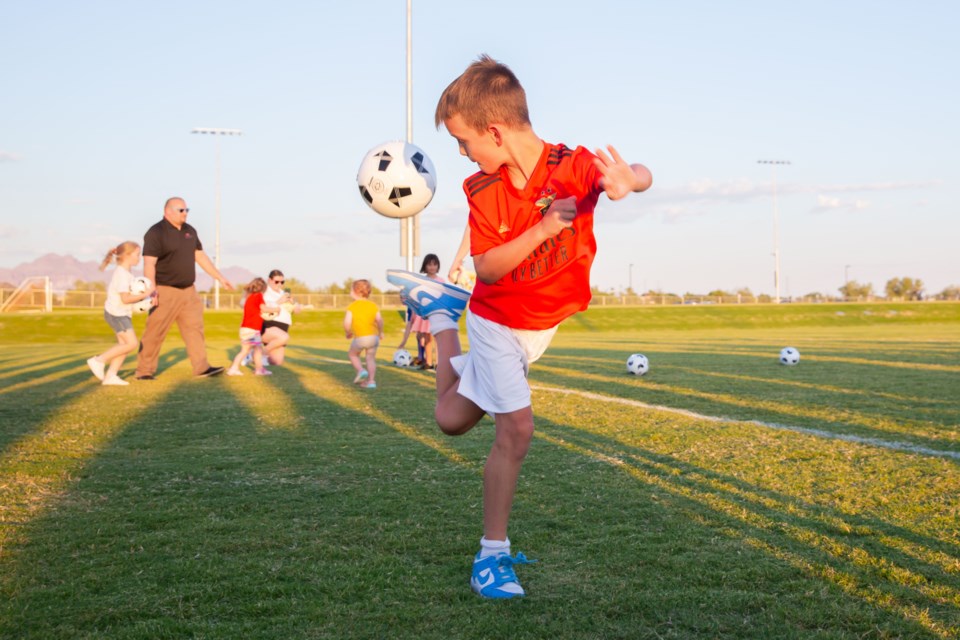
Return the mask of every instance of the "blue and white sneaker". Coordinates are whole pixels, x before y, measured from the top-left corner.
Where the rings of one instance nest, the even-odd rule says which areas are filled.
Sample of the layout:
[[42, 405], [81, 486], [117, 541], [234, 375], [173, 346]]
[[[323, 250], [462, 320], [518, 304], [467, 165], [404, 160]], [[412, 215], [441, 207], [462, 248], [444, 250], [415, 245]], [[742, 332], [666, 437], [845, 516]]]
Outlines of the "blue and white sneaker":
[[470, 296], [470, 292], [456, 286], [436, 281], [421, 274], [399, 270], [387, 270], [387, 281], [399, 287], [402, 301], [416, 313], [421, 316], [427, 318], [435, 314], [444, 314], [456, 322], [465, 308]]
[[475, 558], [470, 582], [472, 590], [482, 597], [489, 598], [502, 599], [525, 596], [525, 592], [520, 585], [513, 568], [513, 564], [530, 564], [537, 560], [528, 560], [522, 552], [513, 557], [506, 553], [481, 558], [479, 552]]

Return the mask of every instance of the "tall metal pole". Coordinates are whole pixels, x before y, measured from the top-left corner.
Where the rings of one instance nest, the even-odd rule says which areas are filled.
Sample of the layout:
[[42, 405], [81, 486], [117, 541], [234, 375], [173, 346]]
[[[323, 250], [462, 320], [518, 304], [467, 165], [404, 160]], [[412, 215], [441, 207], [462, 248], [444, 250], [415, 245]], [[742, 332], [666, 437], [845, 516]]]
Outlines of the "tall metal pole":
[[[215, 140], [215, 248], [214, 265], [220, 270], [221, 238], [220, 230], [221, 186], [220, 135], [241, 136], [243, 131], [236, 129], [204, 128], [194, 128], [190, 133], [197, 134], [209, 134], [214, 136]], [[220, 310], [220, 282], [214, 278], [214, 309]]]
[[[412, 144], [413, 140], [412, 97], [412, 0], [407, 0], [406, 7], [406, 141]], [[419, 250], [419, 213], [401, 220], [401, 235], [403, 236], [402, 249], [404, 245], [406, 250], [402, 252], [406, 259], [406, 270], [414, 271], [415, 257]]]
[[773, 228], [774, 250], [775, 268], [774, 273], [775, 295], [775, 302], [779, 304], [781, 302], [780, 289], [780, 264], [779, 241], [779, 226], [777, 200], [776, 169], [777, 165], [790, 165], [791, 161], [779, 160], [757, 160], [758, 164], [771, 164], [772, 172], [773, 202], [774, 224]]

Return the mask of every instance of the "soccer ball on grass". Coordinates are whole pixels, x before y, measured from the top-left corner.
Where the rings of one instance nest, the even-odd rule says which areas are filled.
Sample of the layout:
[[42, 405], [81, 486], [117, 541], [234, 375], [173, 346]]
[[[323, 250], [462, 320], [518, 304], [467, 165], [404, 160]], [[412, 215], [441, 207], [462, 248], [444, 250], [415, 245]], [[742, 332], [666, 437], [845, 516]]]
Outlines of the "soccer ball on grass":
[[649, 371], [649, 363], [648, 359], [644, 354], [636, 353], [628, 357], [626, 364], [627, 371], [632, 374], [641, 376], [645, 374]]
[[800, 353], [796, 348], [790, 347], [784, 347], [780, 353], [779, 360], [782, 365], [793, 366], [799, 363], [800, 359]]
[[413, 359], [410, 353], [404, 349], [397, 349], [393, 356], [393, 362], [395, 366], [402, 367], [407, 367], [411, 366]]

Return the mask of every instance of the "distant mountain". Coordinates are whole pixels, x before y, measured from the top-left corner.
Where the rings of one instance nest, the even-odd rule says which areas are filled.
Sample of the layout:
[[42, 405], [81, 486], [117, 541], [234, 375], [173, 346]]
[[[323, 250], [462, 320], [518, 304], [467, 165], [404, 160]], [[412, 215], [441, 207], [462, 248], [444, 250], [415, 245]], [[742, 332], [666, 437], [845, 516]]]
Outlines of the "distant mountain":
[[[112, 267], [108, 267], [106, 271], [99, 271], [99, 262], [93, 261], [81, 262], [72, 256], [49, 253], [35, 260], [10, 268], [0, 268], [0, 282], [5, 282], [17, 286], [27, 277], [36, 276], [50, 276], [53, 290], [70, 290], [78, 280], [86, 282], [101, 282], [108, 283], [112, 274]], [[257, 275], [242, 267], [227, 267], [221, 270], [233, 284], [242, 287]], [[197, 286], [199, 290], [206, 290], [212, 287], [213, 281], [198, 265], [197, 270]], [[136, 275], [141, 275], [143, 263], [132, 271]]]

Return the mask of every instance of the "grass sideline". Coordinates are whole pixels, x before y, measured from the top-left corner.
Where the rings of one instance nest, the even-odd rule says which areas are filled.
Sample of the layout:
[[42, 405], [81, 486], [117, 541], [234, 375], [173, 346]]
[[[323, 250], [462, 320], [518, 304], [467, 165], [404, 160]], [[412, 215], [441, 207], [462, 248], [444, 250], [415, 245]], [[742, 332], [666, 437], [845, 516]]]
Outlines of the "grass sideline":
[[[83, 361], [109, 344], [109, 332], [96, 311], [1, 317], [0, 384], [0, 638], [955, 638], [960, 631], [960, 304], [711, 306], [593, 309], [564, 323], [547, 355], [530, 370], [538, 432], [520, 481], [511, 530], [515, 548], [541, 561], [518, 570], [530, 597], [518, 601], [485, 603], [468, 590], [469, 563], [480, 534], [480, 476], [492, 435], [489, 421], [462, 438], [446, 438], [432, 425], [432, 376], [386, 365], [403, 327], [398, 315], [389, 311], [377, 391], [367, 393], [351, 385], [339, 312], [304, 312], [294, 323], [290, 365], [271, 376], [193, 380], [176, 332], [167, 339], [158, 381], [110, 389], [95, 385]], [[210, 361], [223, 364], [236, 352], [237, 313], [206, 314]], [[651, 358], [651, 373], [641, 378], [626, 375], [623, 362], [637, 350]], [[778, 366], [775, 355], [787, 344], [800, 348], [800, 366]]]

